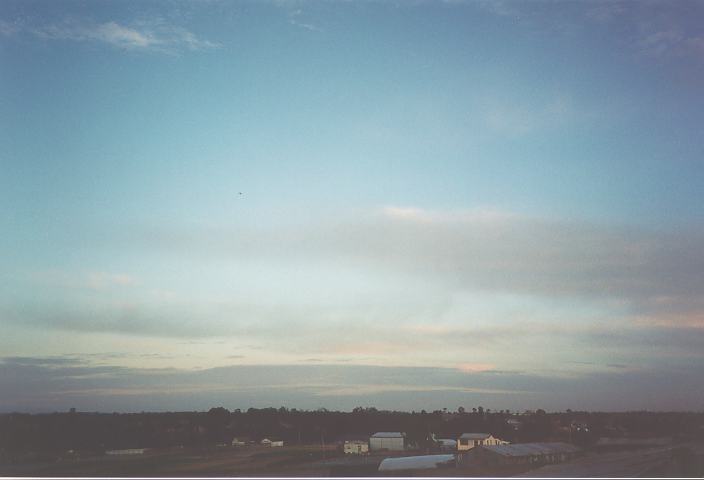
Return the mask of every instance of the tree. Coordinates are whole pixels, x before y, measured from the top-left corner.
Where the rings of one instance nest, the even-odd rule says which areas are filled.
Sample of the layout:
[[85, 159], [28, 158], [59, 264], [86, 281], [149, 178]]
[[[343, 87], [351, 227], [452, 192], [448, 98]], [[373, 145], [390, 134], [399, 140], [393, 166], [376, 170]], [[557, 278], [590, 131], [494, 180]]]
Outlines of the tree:
[[464, 414], [465, 412], [465, 408], [461, 406], [459, 406], [458, 409], [458, 413], [460, 414]]

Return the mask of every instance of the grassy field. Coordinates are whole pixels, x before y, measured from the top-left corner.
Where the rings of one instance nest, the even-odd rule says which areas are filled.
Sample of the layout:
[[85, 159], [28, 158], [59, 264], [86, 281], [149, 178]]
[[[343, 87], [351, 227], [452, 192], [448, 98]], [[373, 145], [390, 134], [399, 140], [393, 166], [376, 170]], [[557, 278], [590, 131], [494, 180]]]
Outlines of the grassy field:
[[0, 465], [0, 475], [5, 476], [285, 476], [327, 476], [328, 469], [314, 465], [319, 460], [341, 455], [331, 448], [323, 451], [319, 445], [275, 448], [258, 446], [235, 448], [225, 447], [206, 451], [189, 449], [169, 450], [153, 450], [141, 455], [117, 456], [101, 456], [58, 460], [53, 462], [30, 463], [11, 465]]

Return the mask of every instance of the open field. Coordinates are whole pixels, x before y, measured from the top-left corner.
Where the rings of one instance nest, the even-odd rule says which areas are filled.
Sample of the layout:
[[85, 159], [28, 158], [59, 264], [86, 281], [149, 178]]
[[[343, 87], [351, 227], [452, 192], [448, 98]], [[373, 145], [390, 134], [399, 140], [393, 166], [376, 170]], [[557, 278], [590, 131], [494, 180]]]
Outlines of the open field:
[[319, 445], [304, 446], [277, 448], [258, 446], [238, 448], [226, 447], [206, 450], [186, 449], [152, 450], [142, 455], [110, 456], [97, 456], [10, 465], [0, 465], [0, 475], [7, 476], [269, 476], [284, 475], [303, 476], [328, 475], [328, 469], [324, 467], [316, 467], [314, 462], [340, 454], [331, 449], [322, 450]]
[[[381, 460], [391, 454], [364, 457], [344, 456], [331, 446], [324, 450], [318, 445], [303, 445], [278, 448], [255, 446], [231, 448], [152, 450], [140, 455], [108, 456], [90, 456], [0, 465], [0, 476], [60, 477], [64, 476], [169, 477], [210, 476], [292, 476], [309, 477], [378, 475], [376, 468]], [[611, 453], [590, 453], [574, 461], [541, 467], [537, 465], [487, 466], [473, 461], [457, 467], [420, 471], [386, 472], [390, 475], [441, 477], [510, 477], [518, 475], [545, 477], [588, 477], [592, 476], [633, 477], [649, 473], [674, 474], [678, 476], [700, 476], [704, 465], [704, 445], [688, 445], [688, 451], [684, 455], [681, 448], [673, 447]]]

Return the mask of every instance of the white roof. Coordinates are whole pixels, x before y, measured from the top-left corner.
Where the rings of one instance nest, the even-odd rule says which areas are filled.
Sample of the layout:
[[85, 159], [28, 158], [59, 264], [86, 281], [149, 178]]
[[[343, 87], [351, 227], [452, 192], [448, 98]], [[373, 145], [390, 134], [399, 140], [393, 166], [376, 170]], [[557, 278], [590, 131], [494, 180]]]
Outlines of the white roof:
[[445, 454], [443, 455], [431, 455], [404, 457], [394, 457], [384, 459], [379, 466], [378, 471], [406, 470], [417, 469], [434, 469], [447, 464], [451, 464], [455, 459], [454, 455], [450, 454]]
[[401, 438], [405, 437], [405, 434], [401, 432], [377, 432], [370, 437], [373, 438]]

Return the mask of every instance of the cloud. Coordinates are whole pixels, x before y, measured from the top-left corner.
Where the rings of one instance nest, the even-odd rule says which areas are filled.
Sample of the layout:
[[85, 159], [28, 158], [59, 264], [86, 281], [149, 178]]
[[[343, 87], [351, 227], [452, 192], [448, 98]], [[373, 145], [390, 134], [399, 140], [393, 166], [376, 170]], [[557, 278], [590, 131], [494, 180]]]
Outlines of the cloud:
[[510, 2], [499, 0], [477, 0], [472, 2], [459, 2], [462, 3], [470, 3], [489, 13], [504, 17], [513, 17], [520, 16], [522, 12], [519, 8], [519, 2]]
[[58, 270], [45, 270], [33, 272], [29, 275], [32, 281], [50, 287], [56, 287], [68, 289], [86, 289], [99, 291], [103, 291], [115, 288], [125, 288], [134, 287], [138, 285], [137, 279], [133, 276], [125, 273], [117, 273], [101, 271], [74, 272], [70, 272]]
[[617, 2], [589, 3], [584, 15], [587, 19], [604, 27], [613, 29], [620, 38], [624, 38], [634, 53], [640, 57], [661, 60], [675, 59], [704, 60], [704, 32], [699, 23], [690, 21], [704, 14], [701, 4], [697, 2]]
[[[74, 407], [86, 411], [206, 410], [214, 405], [222, 405], [228, 408], [241, 408], [285, 405], [298, 408], [316, 408], [324, 404], [327, 408], [349, 410], [361, 404], [391, 409], [412, 410], [430, 410], [456, 406], [489, 405], [493, 409], [544, 408], [550, 410], [578, 409], [601, 410], [647, 409], [679, 410], [699, 408], [699, 401], [703, 393], [698, 366], [676, 370], [643, 370], [639, 372], [625, 372], [618, 368], [598, 373], [589, 372], [571, 377], [489, 372], [463, 372], [447, 368], [416, 368], [316, 365], [275, 365], [223, 367], [200, 370], [126, 368], [111, 366], [46, 365], [45, 358], [17, 360], [5, 358], [0, 360], [0, 388], [5, 393], [0, 399], [0, 411], [59, 411]], [[690, 384], [690, 391], [673, 397], [670, 393], [672, 386]]]
[[588, 117], [588, 113], [575, 107], [571, 96], [564, 94], [558, 94], [546, 99], [541, 102], [531, 104], [524, 102], [510, 102], [506, 100], [488, 98], [483, 101], [484, 105], [480, 108], [486, 125], [492, 130], [505, 135], [516, 136], [522, 136], [532, 133], [562, 128], [578, 120]]
[[318, 32], [322, 32], [321, 28], [308, 21], [303, 21], [302, 18], [304, 16], [304, 12], [300, 9], [297, 9], [289, 13], [289, 23], [294, 26], [302, 28], [309, 31]]
[[0, 36], [10, 37], [15, 35], [21, 31], [21, 25], [17, 22], [9, 22], [0, 20]]
[[84, 20], [66, 19], [62, 22], [35, 26], [11, 24], [4, 22], [0, 25], [0, 32], [6, 35], [15, 35], [25, 32], [46, 40], [103, 43], [123, 50], [146, 51], [169, 53], [174, 53], [184, 50], [196, 51], [217, 48], [222, 45], [198, 37], [192, 32], [182, 27], [169, 24], [159, 19], [148, 21], [143, 21], [130, 25], [121, 24], [115, 21], [100, 23]]
[[627, 3], [616, 1], [609, 1], [607, 2], [592, 3], [586, 11], [587, 18], [600, 23], [608, 23], [621, 17], [628, 12]]
[[[544, 344], [577, 345], [581, 349], [573, 359], [603, 344], [599, 332], [641, 345], [638, 331], [667, 334], [671, 330], [704, 326], [704, 259], [701, 254], [704, 232], [695, 229], [666, 231], [531, 217], [494, 208], [439, 210], [390, 205], [355, 217], [318, 220], [307, 225], [272, 229], [146, 229], [113, 240], [126, 255], [158, 253], [176, 266], [184, 261], [183, 280], [170, 297], [149, 295], [149, 281], [115, 273], [67, 276], [76, 293], [58, 283], [60, 290], [40, 276], [41, 287], [29, 303], [6, 297], [0, 305], [0, 315], [7, 324], [81, 332], [102, 332], [164, 338], [215, 338], [240, 339], [224, 356], [248, 344], [290, 358], [321, 358], [327, 361], [343, 356], [374, 364], [399, 364], [413, 351], [417, 362], [487, 363], [499, 369], [516, 368], [509, 357]], [[674, 335], [661, 346], [657, 355], [691, 355], [693, 344], [687, 335]], [[209, 265], [203, 278], [218, 277], [204, 296], [190, 288], [204, 280], [193, 272], [192, 264]], [[467, 344], [477, 345], [471, 356], [462, 353]], [[259, 268], [274, 268], [256, 282]], [[620, 363], [633, 349], [609, 361]]]

